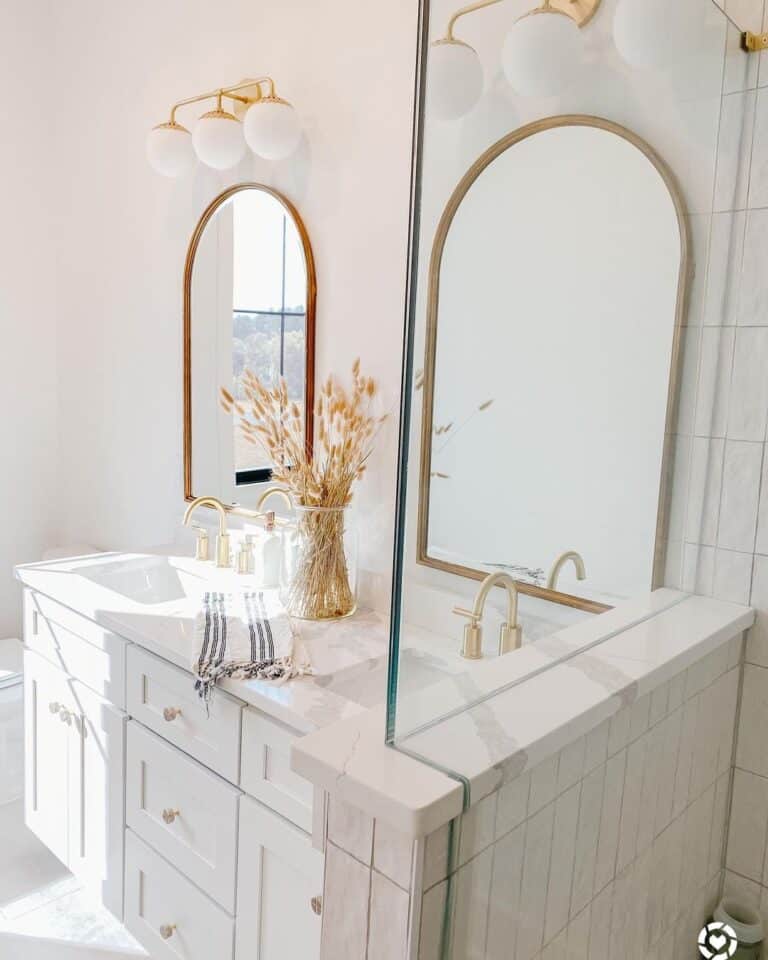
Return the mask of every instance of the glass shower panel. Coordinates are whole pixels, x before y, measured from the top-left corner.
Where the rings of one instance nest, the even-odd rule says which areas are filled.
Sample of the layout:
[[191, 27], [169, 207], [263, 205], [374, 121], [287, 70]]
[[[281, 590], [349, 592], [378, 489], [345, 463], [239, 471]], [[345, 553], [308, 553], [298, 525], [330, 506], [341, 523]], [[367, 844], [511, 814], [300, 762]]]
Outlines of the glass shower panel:
[[[508, 0], [458, 20], [455, 35], [473, 46], [485, 68], [485, 90], [474, 108], [459, 119], [441, 120], [433, 109], [431, 53], [455, 10], [452, 0], [427, 0], [423, 6], [419, 118], [417, 126], [411, 271], [388, 710], [388, 740], [467, 783], [469, 777], [445, 740], [458, 717], [470, 724], [496, 694], [526, 682], [631, 624], [679, 602], [683, 583], [684, 523], [673, 478], [688, 471], [693, 426], [682, 361], [694, 363], [703, 316], [710, 224], [725, 184], [716, 162], [723, 92], [739, 86], [739, 35], [712, 0], [688, 0], [688, 37], [664, 66], [639, 70], [623, 61], [612, 38], [617, 0], [603, 0], [584, 30], [585, 62], [560, 95], [544, 98], [516, 95], [498, 69], [504, 36], [525, 5]], [[482, 581], [499, 574], [481, 611], [476, 601]]]

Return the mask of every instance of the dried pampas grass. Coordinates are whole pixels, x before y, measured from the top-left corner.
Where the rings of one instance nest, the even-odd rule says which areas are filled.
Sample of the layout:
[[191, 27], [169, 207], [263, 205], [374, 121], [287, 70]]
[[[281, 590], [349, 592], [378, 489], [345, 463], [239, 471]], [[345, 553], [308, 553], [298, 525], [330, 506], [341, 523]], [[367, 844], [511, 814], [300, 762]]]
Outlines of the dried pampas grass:
[[352, 366], [351, 389], [347, 390], [331, 375], [321, 387], [315, 406], [315, 444], [312, 452], [307, 448], [302, 412], [297, 403], [289, 400], [287, 386], [282, 377], [276, 387], [268, 388], [251, 371], [245, 370], [241, 380], [245, 401], [236, 400], [227, 389], [220, 389], [223, 408], [239, 417], [239, 427], [248, 442], [261, 446], [270, 458], [274, 480], [287, 490], [297, 510], [297, 533], [298, 547], [292, 581], [287, 592], [289, 613], [309, 619], [326, 619], [347, 616], [355, 610], [355, 600], [344, 545], [346, 507], [351, 503], [354, 483], [364, 475], [377, 430], [386, 417], [373, 415], [372, 408], [378, 391], [374, 380], [361, 374], [359, 358]]

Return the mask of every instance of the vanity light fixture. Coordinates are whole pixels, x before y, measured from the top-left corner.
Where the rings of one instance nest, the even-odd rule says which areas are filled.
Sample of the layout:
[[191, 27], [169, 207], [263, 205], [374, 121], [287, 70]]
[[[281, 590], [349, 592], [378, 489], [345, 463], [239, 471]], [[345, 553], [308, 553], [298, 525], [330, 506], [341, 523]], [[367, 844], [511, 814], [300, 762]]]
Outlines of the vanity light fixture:
[[[528, 95], [551, 95], [559, 91], [582, 59], [582, 43], [578, 28], [584, 26], [594, 15], [602, 0], [542, 0], [542, 4], [518, 19], [514, 24], [504, 44], [503, 65], [506, 77], [518, 93]], [[442, 119], [457, 119], [469, 112], [481, 97], [483, 84], [483, 69], [477, 52], [453, 33], [459, 18], [499, 3], [503, 0], [479, 0], [460, 9], [451, 16], [444, 36], [433, 43], [430, 50], [430, 101], [436, 114]]]
[[[504, 74], [518, 94], [536, 96], [552, 96], [562, 90], [583, 59], [583, 44], [578, 28], [585, 26], [598, 10], [601, 0], [542, 0], [541, 4], [515, 21], [504, 43], [503, 56]], [[614, 42], [622, 58], [632, 66], [644, 68], [663, 67], [672, 62], [676, 51], [691, 45], [691, 38], [702, 18], [698, 0], [619, 0], [613, 23]], [[435, 115], [444, 120], [458, 119], [468, 113], [481, 98], [483, 86], [483, 68], [476, 50], [453, 33], [459, 18], [504, 1], [500, 0], [478, 0], [454, 12], [449, 20], [445, 35], [431, 44], [429, 67], [429, 98]], [[742, 30], [716, 0], [711, 1], [741, 34], [742, 48], [748, 52], [768, 51], [768, 33], [758, 34]]]
[[[213, 169], [224, 170], [233, 167], [242, 159], [247, 146], [256, 154], [270, 160], [282, 159], [295, 151], [301, 137], [301, 126], [294, 107], [276, 94], [274, 82], [270, 77], [243, 80], [239, 83], [178, 101], [171, 109], [169, 121], [152, 128], [147, 139], [147, 154], [150, 164], [157, 172], [170, 177], [180, 176], [194, 164], [195, 156]], [[216, 100], [216, 107], [201, 116], [192, 133], [175, 118], [180, 108], [206, 100]], [[231, 111], [223, 106], [225, 99], [231, 107]]]

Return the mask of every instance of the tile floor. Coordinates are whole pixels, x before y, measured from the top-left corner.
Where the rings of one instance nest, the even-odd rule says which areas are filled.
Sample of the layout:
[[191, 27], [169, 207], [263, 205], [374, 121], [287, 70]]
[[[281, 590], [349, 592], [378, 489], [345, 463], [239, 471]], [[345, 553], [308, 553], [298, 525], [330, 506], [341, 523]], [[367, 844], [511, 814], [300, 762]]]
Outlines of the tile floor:
[[0, 805], [0, 960], [129, 960], [147, 956], [140, 947], [111, 915], [92, 900], [79, 883], [24, 825], [22, 800], [16, 800]]

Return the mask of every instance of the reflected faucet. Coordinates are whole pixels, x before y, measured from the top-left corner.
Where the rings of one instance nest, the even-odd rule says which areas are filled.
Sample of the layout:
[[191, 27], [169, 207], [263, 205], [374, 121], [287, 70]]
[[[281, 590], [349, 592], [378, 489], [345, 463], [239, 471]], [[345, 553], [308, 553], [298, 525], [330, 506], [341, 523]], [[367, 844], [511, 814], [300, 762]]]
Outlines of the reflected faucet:
[[552, 567], [548, 576], [546, 588], [550, 590], [556, 590], [558, 578], [563, 566], [569, 561], [572, 561], [576, 571], [577, 580], [582, 581], [586, 579], [586, 572], [583, 559], [578, 552], [572, 550], [565, 552], [558, 557]]
[[520, 647], [522, 643], [522, 630], [518, 623], [518, 592], [514, 579], [506, 573], [499, 572], [490, 575], [484, 580], [477, 595], [473, 609], [469, 610], [459, 607], [454, 607], [453, 612], [460, 616], [468, 618], [469, 622], [465, 626], [461, 654], [463, 658], [475, 660], [482, 658], [482, 627], [481, 623], [487, 598], [492, 588], [497, 585], [504, 586], [508, 594], [508, 605], [507, 620], [500, 627], [498, 652], [500, 656]]
[[273, 486], [265, 490], [258, 499], [256, 510], [261, 511], [266, 500], [270, 497], [275, 495], [281, 497], [286, 503], [290, 511], [293, 511], [294, 504], [288, 491], [281, 487]]
[[216, 541], [216, 566], [226, 568], [230, 566], [230, 539], [227, 529], [226, 509], [221, 501], [212, 496], [199, 496], [189, 504], [184, 515], [183, 522], [185, 526], [189, 526], [194, 512], [199, 506], [211, 506], [219, 512], [219, 531]]

